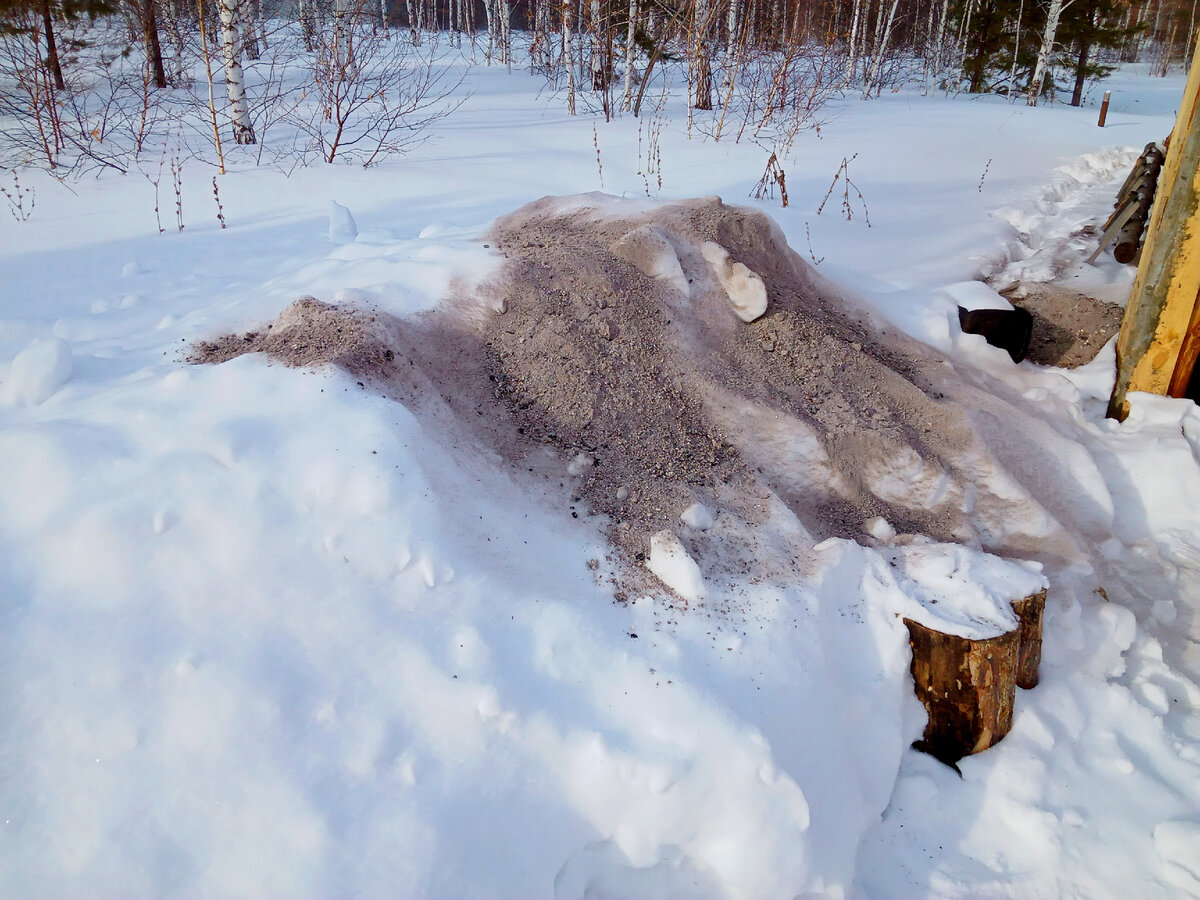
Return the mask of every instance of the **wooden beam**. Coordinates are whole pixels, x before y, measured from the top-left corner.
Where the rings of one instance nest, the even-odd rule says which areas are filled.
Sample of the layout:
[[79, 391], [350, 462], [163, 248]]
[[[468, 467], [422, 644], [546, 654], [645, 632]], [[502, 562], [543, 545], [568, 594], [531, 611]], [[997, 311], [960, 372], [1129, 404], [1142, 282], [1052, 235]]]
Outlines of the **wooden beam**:
[[1183, 396], [1200, 346], [1194, 332], [1200, 325], [1200, 47], [1198, 43], [1164, 165], [1137, 274], [1123, 319], [1117, 346], [1117, 377], [1107, 415], [1122, 420], [1129, 414], [1127, 393], [1134, 390], [1164, 395]]

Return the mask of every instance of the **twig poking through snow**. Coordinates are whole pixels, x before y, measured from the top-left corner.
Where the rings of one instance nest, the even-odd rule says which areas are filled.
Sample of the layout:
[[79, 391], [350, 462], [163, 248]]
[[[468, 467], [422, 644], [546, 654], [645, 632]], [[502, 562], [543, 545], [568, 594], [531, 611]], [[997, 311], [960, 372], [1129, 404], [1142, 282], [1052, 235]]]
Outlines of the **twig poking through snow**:
[[847, 221], [851, 221], [853, 217], [853, 211], [850, 199], [850, 190], [853, 189], [863, 207], [864, 221], [869, 229], [871, 225], [867, 205], [861, 191], [853, 181], [849, 178], [848, 169], [849, 162], [857, 158], [857, 152], [848, 158], [844, 157], [825, 196], [817, 210], [817, 214], [820, 215], [840, 180], [844, 180], [843, 198], [841, 206], [842, 214]]
[[993, 160], [989, 158], [982, 173], [976, 190], [981, 193], [987, 173]]
[[776, 185], [779, 190], [782, 207], [786, 208], [788, 204], [785, 173], [779, 164], [776, 153], [772, 152], [769, 158], [763, 174], [756, 186], [753, 195], [754, 199], [762, 200], [768, 197], [773, 198]]
[[223, 208], [219, 194], [218, 184], [216, 176], [212, 177], [213, 194], [217, 207], [217, 217], [219, 221], [221, 229], [225, 230], [227, 227], [225, 218], [223, 214]]
[[811, 241], [811, 229], [806, 221], [806, 236], [809, 252], [815, 266], [819, 266], [823, 262], [825, 257], [823, 256], [819, 259], [816, 258]]

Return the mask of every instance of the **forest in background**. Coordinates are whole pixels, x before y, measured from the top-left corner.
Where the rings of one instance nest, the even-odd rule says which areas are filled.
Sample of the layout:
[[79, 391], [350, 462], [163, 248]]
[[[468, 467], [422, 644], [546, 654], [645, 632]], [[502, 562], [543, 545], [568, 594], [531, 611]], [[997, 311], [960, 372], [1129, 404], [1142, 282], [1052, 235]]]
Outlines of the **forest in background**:
[[371, 163], [404, 151], [460, 102], [464, 63], [527, 69], [544, 77], [570, 113], [642, 116], [649, 106], [660, 113], [668, 84], [687, 85], [687, 127], [715, 140], [752, 138], [784, 157], [798, 131], [819, 124], [819, 108], [832, 94], [853, 92], [866, 99], [907, 84], [922, 91], [998, 93], [1030, 106], [1049, 99], [1083, 105], [1089, 87], [1121, 62], [1147, 62], [1156, 75], [1189, 61], [1196, 37], [1196, 0], [754, 0], [173, 0], [0, 0], [0, 164], [13, 169], [34, 164], [61, 175], [102, 169], [146, 171], [142, 159], [157, 160], [159, 177], [186, 157], [202, 156], [223, 171], [230, 144], [247, 148], [238, 159], [292, 167], [312, 161]]

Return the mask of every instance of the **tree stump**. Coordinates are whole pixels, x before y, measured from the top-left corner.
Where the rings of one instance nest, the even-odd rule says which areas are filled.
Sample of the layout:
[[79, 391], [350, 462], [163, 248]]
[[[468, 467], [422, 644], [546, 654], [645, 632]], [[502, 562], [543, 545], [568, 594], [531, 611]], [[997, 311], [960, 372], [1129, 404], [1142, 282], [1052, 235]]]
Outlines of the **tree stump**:
[[1012, 604], [1020, 623], [1012, 631], [987, 639], [969, 639], [941, 632], [906, 617], [913, 657], [911, 668], [916, 694], [926, 708], [929, 720], [923, 738], [913, 746], [950, 765], [963, 757], [984, 750], [1001, 740], [1011, 730], [1016, 687], [1031, 688], [1037, 684], [1041, 650], [1042, 623], [1046, 591], [1019, 599]]

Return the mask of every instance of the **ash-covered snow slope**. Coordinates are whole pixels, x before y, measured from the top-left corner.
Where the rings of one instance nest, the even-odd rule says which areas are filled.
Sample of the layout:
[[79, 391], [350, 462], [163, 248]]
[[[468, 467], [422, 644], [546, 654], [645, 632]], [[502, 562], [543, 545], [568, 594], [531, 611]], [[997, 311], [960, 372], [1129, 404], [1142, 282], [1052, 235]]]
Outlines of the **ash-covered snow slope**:
[[[1073, 530], [1079, 553], [1039, 557], [1050, 582], [1042, 686], [1020, 695], [1014, 732], [992, 751], [962, 762], [963, 777], [906, 748], [923, 723], [907, 682], [907, 650], [893, 614], [908, 598], [882, 553], [844, 541], [828, 544], [808, 582], [749, 586], [735, 609], [679, 609], [649, 597], [618, 607], [587, 565], [604, 554], [597, 531], [545, 497], [524, 495], [487, 455], [428, 432], [403, 408], [336, 374], [290, 371], [254, 356], [200, 369], [179, 362], [187, 341], [266, 321], [302, 293], [405, 313], [430, 306], [458, 279], [484, 278], [496, 261], [474, 239], [491, 219], [545, 193], [643, 193], [637, 121], [595, 124], [604, 169], [598, 171], [591, 119], [568, 120], [528, 77], [475, 69], [474, 94], [411, 159], [374, 170], [322, 166], [285, 177], [242, 167], [221, 181], [228, 233], [209, 217], [209, 172], [190, 163], [184, 174], [185, 232], [157, 235], [148, 185], [108, 176], [65, 188], [27, 172], [39, 195], [32, 220], [0, 222], [0, 617], [1, 892], [6, 896], [340, 896], [671, 897], [1184, 896], [1200, 892], [1200, 735], [1196, 598], [1200, 593], [1200, 417], [1188, 403], [1140, 397], [1122, 426], [1101, 419], [1113, 353], [1072, 374], [1020, 365], [951, 327], [953, 286], [1042, 249], [1069, 258], [1063, 215], [1104, 218], [1103, 180], [1124, 177], [1109, 160], [1167, 132], [1182, 82], [1122, 73], [1108, 130], [1095, 129], [1094, 112], [900, 94], [836, 106], [820, 138], [802, 135], [787, 163], [790, 209], [769, 208], [796, 249], [824, 259], [820, 273], [844, 284], [1028, 415], [1000, 453], [1067, 460], [1072, 479], [1040, 483], [1041, 508], [1010, 527], [1034, 535]], [[664, 198], [718, 194], [742, 203], [766, 162], [759, 147], [686, 141], [676, 101], [662, 136]], [[814, 213], [841, 158], [858, 152], [850, 171], [869, 205], [871, 224]], [[1088, 172], [1095, 194], [1036, 216], [1064, 167]], [[330, 244], [330, 201], [350, 210], [358, 235], [341, 226]], [[1128, 275], [1106, 262], [1096, 277], [1117, 288]]]

